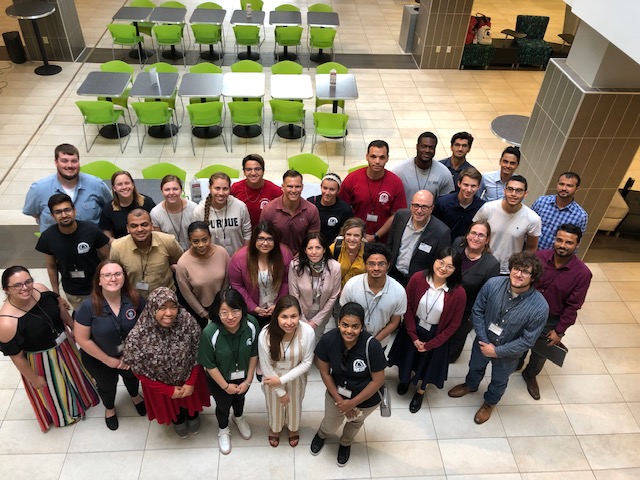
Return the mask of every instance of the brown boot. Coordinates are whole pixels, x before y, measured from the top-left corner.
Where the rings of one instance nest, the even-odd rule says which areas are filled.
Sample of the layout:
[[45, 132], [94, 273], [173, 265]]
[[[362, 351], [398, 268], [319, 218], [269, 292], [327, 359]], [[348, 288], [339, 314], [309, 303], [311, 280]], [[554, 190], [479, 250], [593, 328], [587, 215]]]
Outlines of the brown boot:
[[468, 387], [466, 383], [464, 383], [456, 386], [449, 390], [448, 395], [449, 396], [454, 398], [458, 398], [466, 395], [473, 392], [477, 391], [477, 389], [473, 390], [472, 390]]
[[526, 384], [528, 392], [534, 400], [540, 400], [540, 394], [539, 387], [537, 381], [535, 377], [529, 379], [523, 371], [522, 376]]
[[485, 402], [478, 410], [475, 415], [474, 420], [475, 424], [482, 424], [486, 422], [491, 416], [492, 412], [494, 406], [489, 404]]

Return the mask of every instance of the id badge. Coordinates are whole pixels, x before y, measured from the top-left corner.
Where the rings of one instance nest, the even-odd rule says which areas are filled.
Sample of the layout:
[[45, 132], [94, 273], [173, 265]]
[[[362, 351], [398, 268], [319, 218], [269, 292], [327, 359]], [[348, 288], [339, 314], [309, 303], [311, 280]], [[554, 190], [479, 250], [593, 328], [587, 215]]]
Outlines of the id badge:
[[366, 221], [369, 222], [377, 222], [378, 220], [378, 215], [371, 213], [366, 216]]
[[146, 282], [142, 281], [138, 281], [136, 284], [136, 289], [146, 291], [150, 290], [149, 289], [149, 284]]
[[501, 335], [503, 331], [503, 328], [494, 323], [491, 323], [488, 328], [488, 330], [497, 335]]
[[230, 238], [224, 237], [221, 244], [224, 247], [229, 247], [231, 246], [231, 242]]
[[276, 364], [276, 369], [281, 370], [285, 370], [289, 369], [289, 362], [283, 361], [278, 361]]
[[432, 327], [432, 324], [426, 323], [422, 323], [421, 325], [425, 330], [430, 331]]
[[66, 332], [63, 332], [57, 337], [55, 342], [56, 344], [56, 346], [60, 346], [67, 338]]
[[352, 391], [345, 388], [346, 387], [338, 386], [337, 389], [338, 393], [342, 396], [347, 398], [350, 399], [352, 395]]
[[418, 247], [419, 250], [424, 252], [426, 253], [430, 253], [432, 250], [432, 246], [425, 243], [421, 242]]
[[237, 370], [239, 371], [235, 371], [230, 374], [230, 380], [243, 380], [245, 377], [245, 371], [243, 370], [241, 371]]
[[70, 272], [70, 277], [74, 279], [82, 279], [86, 278], [85, 273], [84, 271], [80, 270], [75, 270]]

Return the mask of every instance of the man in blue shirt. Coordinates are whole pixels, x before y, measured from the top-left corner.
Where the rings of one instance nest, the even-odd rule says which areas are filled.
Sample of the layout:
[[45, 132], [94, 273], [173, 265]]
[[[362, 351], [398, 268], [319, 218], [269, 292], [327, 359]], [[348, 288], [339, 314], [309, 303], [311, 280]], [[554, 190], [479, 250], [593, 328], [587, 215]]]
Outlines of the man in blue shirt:
[[485, 201], [479, 198], [476, 194], [483, 176], [473, 166], [462, 171], [457, 182], [457, 191], [440, 197], [436, 201], [435, 207], [433, 215], [447, 225], [451, 231], [451, 238], [453, 239], [466, 234], [468, 229], [472, 222], [473, 218]]
[[547, 250], [553, 248], [556, 232], [561, 224], [572, 224], [578, 226], [583, 234], [585, 233], [588, 219], [588, 214], [574, 199], [576, 192], [579, 188], [581, 180], [579, 175], [574, 172], [565, 172], [560, 175], [558, 179], [556, 195], [548, 195], [539, 197], [534, 203], [531, 208], [540, 216], [542, 223], [542, 233], [539, 240], [538, 246], [538, 250]]
[[66, 193], [73, 200], [77, 213], [77, 219], [98, 224], [103, 206], [112, 200], [112, 196], [108, 187], [99, 179], [91, 175], [80, 173], [79, 151], [75, 146], [68, 144], [61, 144], [55, 148], [55, 159], [56, 173], [33, 183], [28, 191], [23, 209], [23, 214], [33, 216], [40, 227], [42, 233], [55, 223], [48, 206], [49, 197], [57, 193]]
[[452, 155], [445, 159], [438, 161], [448, 168], [451, 173], [455, 191], [459, 191], [458, 181], [462, 171], [471, 168], [475, 168], [465, 159], [471, 148], [474, 138], [470, 133], [462, 131], [454, 134], [451, 140], [451, 149]]

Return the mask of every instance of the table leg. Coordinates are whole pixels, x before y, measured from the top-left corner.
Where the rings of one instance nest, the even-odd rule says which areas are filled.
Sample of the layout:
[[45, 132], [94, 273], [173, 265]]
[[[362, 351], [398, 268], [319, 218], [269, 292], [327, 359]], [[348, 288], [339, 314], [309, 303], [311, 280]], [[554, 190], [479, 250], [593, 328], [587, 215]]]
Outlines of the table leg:
[[281, 138], [290, 139], [298, 139], [302, 137], [305, 133], [305, 132], [300, 126], [292, 124], [288, 124], [278, 128], [277, 133]]
[[288, 46], [284, 46], [283, 49], [283, 53], [276, 53], [276, 55], [278, 59], [278, 61], [284, 60], [295, 61], [298, 57], [299, 56], [295, 53], [290, 53], [288, 49]]
[[41, 34], [36, 19], [32, 19], [32, 25], [34, 30], [34, 34], [36, 38], [44, 65], [38, 67], [34, 70], [37, 75], [44, 76], [50, 76], [58, 73], [63, 69], [59, 66], [49, 64], [47, 56]]
[[319, 49], [318, 53], [316, 54], [311, 54], [310, 57], [311, 60], [317, 63], [325, 63], [331, 61], [331, 55], [324, 53], [323, 54], [323, 49]]
[[162, 54], [163, 58], [170, 59], [174, 60], [183, 58], [184, 55], [182, 51], [178, 51], [173, 44], [172, 46], [171, 44], [171, 50], [169, 51], [164, 51]]
[[238, 125], [233, 128], [233, 133], [237, 136], [243, 138], [251, 138], [256, 137], [260, 135], [262, 130], [260, 126], [258, 125], [242, 126]]
[[209, 45], [209, 51], [207, 52], [202, 52], [200, 53], [200, 57], [205, 60], [208, 60], [213, 61], [218, 60], [221, 58], [221, 54], [217, 52], [214, 51], [213, 45]]
[[173, 136], [178, 134], [178, 126], [174, 124], [165, 124], [167, 125], [149, 127], [148, 132], [149, 136], [156, 138], [169, 138]]
[[259, 60], [260, 56], [257, 52], [252, 52], [251, 47], [249, 44], [247, 47], [247, 51], [245, 52], [240, 52], [237, 57], [241, 60], [245, 60], [247, 59], [257, 61]]
[[219, 126], [211, 126], [209, 127], [192, 127], [192, 134], [197, 137], [205, 139], [216, 138], [223, 132]]

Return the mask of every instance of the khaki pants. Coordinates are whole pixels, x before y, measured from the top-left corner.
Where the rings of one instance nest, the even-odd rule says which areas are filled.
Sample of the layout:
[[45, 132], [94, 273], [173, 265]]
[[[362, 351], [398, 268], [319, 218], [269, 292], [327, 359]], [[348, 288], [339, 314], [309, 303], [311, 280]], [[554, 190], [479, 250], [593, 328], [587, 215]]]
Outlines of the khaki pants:
[[[318, 431], [319, 437], [323, 439], [337, 431], [341, 424], [345, 421], [345, 417], [335, 405], [335, 401], [327, 391], [325, 397], [325, 415]], [[362, 408], [362, 416], [352, 421], [346, 422], [341, 436], [339, 442], [343, 446], [351, 446], [352, 442], [368, 416], [376, 410], [380, 406], [376, 405], [372, 407]]]
[[68, 302], [72, 307], [74, 311], [78, 310], [82, 301], [89, 295], [73, 295], [65, 292], [65, 296]]

